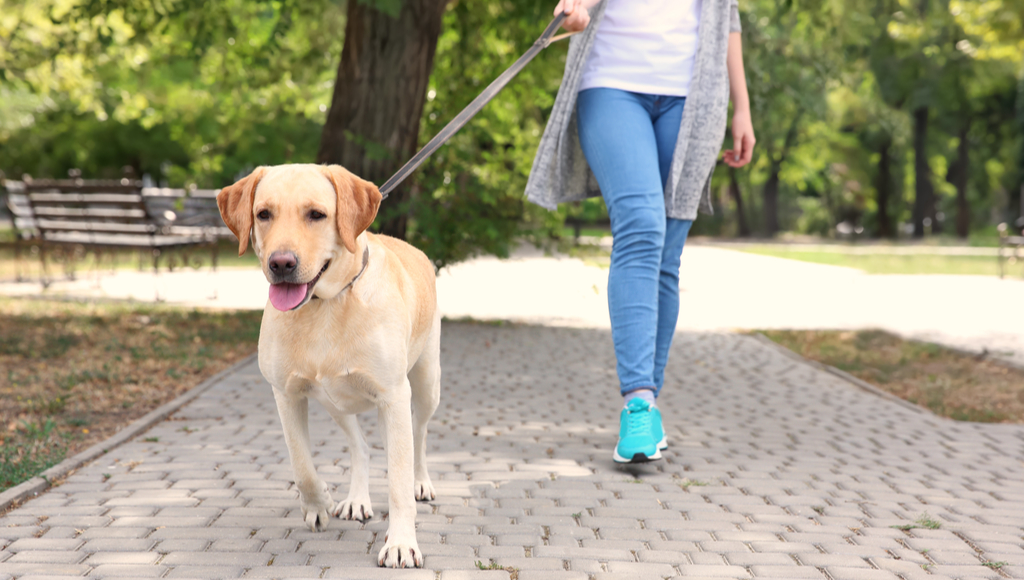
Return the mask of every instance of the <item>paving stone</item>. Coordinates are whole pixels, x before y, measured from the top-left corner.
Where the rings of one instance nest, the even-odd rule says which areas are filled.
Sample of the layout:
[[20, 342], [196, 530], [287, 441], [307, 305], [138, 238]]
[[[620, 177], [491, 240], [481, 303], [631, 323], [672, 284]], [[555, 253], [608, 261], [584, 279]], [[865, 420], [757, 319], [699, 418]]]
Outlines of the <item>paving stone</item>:
[[754, 578], [779, 578], [796, 580], [801, 579], [825, 579], [828, 577], [817, 568], [809, 566], [796, 566], [790, 565], [754, 565], [749, 568], [752, 573]]
[[899, 576], [889, 571], [857, 567], [829, 567], [825, 569], [834, 580], [898, 580]]
[[[955, 423], [899, 406], [771, 350], [749, 337], [727, 334], [677, 334], [659, 401], [671, 445], [662, 462], [623, 470], [609, 460], [618, 425], [613, 348], [608, 331], [446, 323], [443, 338], [444, 396], [429, 429], [428, 456], [438, 499], [417, 505], [419, 543], [428, 568], [421, 570], [381, 570], [375, 564], [388, 524], [386, 462], [374, 413], [359, 418], [371, 447], [370, 484], [376, 517], [366, 523], [331, 519], [328, 531], [314, 533], [305, 528], [272, 392], [253, 363], [222, 380], [151, 431], [161, 442], [130, 441], [68, 477], [66, 482], [0, 517], [0, 580], [36, 575], [196, 578], [285, 577], [432, 579], [510, 577], [506, 571], [477, 569], [477, 561], [517, 567], [520, 579], [676, 578], [825, 578], [890, 579], [1024, 577], [1024, 426]], [[309, 407], [314, 462], [337, 502], [347, 490], [350, 464], [346, 438], [316, 402]], [[940, 529], [895, 530], [926, 513], [943, 524]], [[984, 559], [1009, 563], [999, 572], [980, 565]]]
[[681, 565], [677, 566], [684, 577], [730, 578], [739, 579], [751, 578], [751, 574], [744, 568], [739, 566], [715, 566], [693, 565]]
[[25, 563], [69, 564], [75, 564], [81, 562], [87, 555], [77, 551], [24, 550], [16, 553], [4, 562], [5, 566], [10, 564]]
[[154, 578], [162, 577], [167, 572], [168, 568], [157, 565], [133, 565], [111, 564], [103, 564], [92, 569], [89, 576], [94, 576], [99, 578], [106, 577]]
[[547, 570], [543, 571], [529, 570], [521, 570], [518, 575], [518, 580], [589, 580], [590, 576], [586, 573], [582, 572], [566, 571], [553, 571]]
[[187, 578], [204, 579], [227, 578], [240, 578], [243, 574], [245, 569], [241, 567], [223, 566], [192, 566], [187, 565], [173, 567], [163, 578]]
[[96, 552], [89, 555], [85, 563], [92, 566], [107, 565], [143, 565], [154, 564], [162, 557], [159, 553], [144, 551], [127, 552], [123, 551], [121, 552]]
[[162, 558], [161, 563], [168, 566], [188, 565], [193, 566], [242, 566], [246, 567], [255, 566], [265, 566], [271, 558], [268, 554], [258, 553], [216, 552], [172, 552]]
[[507, 580], [509, 577], [509, 573], [503, 570], [452, 570], [443, 570], [440, 575], [441, 580]]
[[349, 580], [436, 580], [436, 575], [434, 571], [421, 569], [393, 569], [371, 568], [329, 568], [324, 574], [323, 578], [333, 578]]
[[672, 565], [661, 563], [638, 562], [616, 561], [610, 561], [608, 564], [608, 572], [616, 574], [626, 574], [635, 576], [639, 578], [665, 577], [675, 575], [675, 570]]
[[248, 569], [244, 574], [244, 578], [320, 578], [323, 571], [321, 568], [306, 566], [281, 566], [276, 565], [272, 566], [256, 567]]

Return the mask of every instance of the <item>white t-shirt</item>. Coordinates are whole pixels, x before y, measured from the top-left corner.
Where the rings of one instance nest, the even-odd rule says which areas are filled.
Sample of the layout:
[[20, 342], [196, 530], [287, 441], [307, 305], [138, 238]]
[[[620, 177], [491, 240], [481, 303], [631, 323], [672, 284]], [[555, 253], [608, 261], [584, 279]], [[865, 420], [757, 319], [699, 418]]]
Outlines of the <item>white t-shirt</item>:
[[596, 34], [592, 49], [584, 68], [580, 90], [599, 87], [620, 89], [639, 93], [672, 96], [684, 96], [688, 94], [698, 42], [698, 30], [702, 0], [608, 0], [603, 19]]

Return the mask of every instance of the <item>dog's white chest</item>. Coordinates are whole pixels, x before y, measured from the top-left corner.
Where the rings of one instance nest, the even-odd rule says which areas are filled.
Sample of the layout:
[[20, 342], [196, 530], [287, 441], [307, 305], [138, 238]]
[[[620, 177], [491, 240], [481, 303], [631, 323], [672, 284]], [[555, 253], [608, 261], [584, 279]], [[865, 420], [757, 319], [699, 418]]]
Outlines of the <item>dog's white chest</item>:
[[362, 373], [353, 372], [349, 369], [343, 369], [339, 372], [291, 373], [283, 383], [287, 392], [291, 395], [304, 396], [318, 401], [333, 414], [356, 414], [372, 409], [375, 405], [373, 392], [367, 388], [365, 377]]

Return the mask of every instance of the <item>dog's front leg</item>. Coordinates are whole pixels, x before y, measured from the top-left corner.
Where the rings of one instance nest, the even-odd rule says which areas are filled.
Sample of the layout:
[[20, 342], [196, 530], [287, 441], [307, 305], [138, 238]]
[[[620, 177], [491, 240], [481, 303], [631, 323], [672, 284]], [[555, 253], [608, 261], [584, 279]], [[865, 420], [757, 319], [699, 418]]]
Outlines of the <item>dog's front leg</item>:
[[378, 565], [385, 567], [422, 567], [422, 557], [415, 536], [416, 505], [413, 490], [413, 434], [412, 430], [410, 386], [408, 379], [404, 377], [404, 384], [401, 388], [378, 407], [379, 422], [384, 426], [383, 433], [385, 437], [388, 468], [389, 502], [389, 523], [385, 544], [378, 555]]
[[364, 438], [355, 415], [338, 415], [333, 418], [346, 434], [351, 451], [350, 488], [346, 499], [338, 503], [333, 510], [333, 515], [350, 520], [367, 520], [373, 517], [369, 488], [369, 447]]
[[300, 495], [300, 504], [305, 522], [312, 531], [323, 531], [328, 527], [329, 513], [332, 507], [332, 500], [326, 483], [317, 476], [310, 450], [308, 423], [308, 399], [304, 396], [290, 394], [278, 388], [273, 389], [282, 424], [285, 440], [290, 456], [296, 484]]

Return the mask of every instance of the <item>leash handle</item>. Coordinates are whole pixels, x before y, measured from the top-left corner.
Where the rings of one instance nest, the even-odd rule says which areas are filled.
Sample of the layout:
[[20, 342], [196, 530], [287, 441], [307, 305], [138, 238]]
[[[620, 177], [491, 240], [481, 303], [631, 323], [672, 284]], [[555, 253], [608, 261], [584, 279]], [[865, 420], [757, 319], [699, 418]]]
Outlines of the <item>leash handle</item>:
[[[491, 100], [542, 50], [553, 42], [552, 37], [567, 15], [563, 13], [556, 16], [548, 25], [544, 32], [520, 58], [489, 85], [464, 109], [454, 118], [425, 146], [379, 188], [382, 198], [387, 198], [390, 192], [422, 164], [422, 162], [448, 140]], [[558, 39], [566, 37], [561, 35]]]

